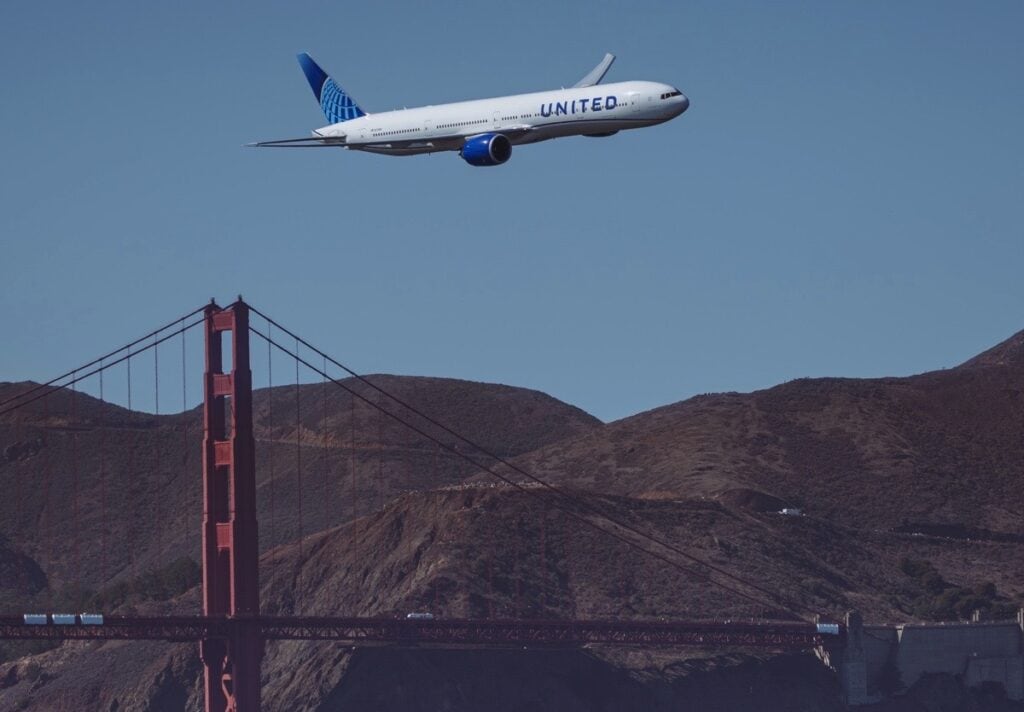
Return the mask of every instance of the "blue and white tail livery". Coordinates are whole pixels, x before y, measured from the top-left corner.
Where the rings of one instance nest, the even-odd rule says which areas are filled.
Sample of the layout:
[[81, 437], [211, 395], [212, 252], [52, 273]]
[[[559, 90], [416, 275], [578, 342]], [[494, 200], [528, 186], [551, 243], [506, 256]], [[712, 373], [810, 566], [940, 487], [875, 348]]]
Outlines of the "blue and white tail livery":
[[356, 105], [343, 89], [336, 84], [333, 79], [326, 74], [307, 53], [300, 53], [298, 59], [301, 67], [326, 117], [332, 124], [339, 123], [365, 116], [365, 112]]
[[586, 76], [571, 88], [370, 114], [363, 111], [348, 94], [305, 53], [298, 55], [299, 63], [329, 124], [313, 131], [312, 137], [252, 143], [256, 147], [332, 147], [391, 155], [412, 155], [454, 150], [468, 163], [475, 166], [494, 166], [508, 161], [513, 146], [573, 135], [597, 137], [611, 136], [621, 130], [645, 127], [663, 123], [687, 111], [689, 99], [672, 85], [646, 81], [632, 81], [599, 85], [616, 57], [610, 53]]

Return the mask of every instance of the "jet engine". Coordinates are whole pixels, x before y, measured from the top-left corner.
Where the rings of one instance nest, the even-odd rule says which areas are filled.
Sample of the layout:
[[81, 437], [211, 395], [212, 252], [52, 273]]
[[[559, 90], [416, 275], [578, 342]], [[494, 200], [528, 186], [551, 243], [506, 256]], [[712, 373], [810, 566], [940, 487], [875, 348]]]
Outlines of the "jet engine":
[[512, 148], [509, 139], [505, 135], [492, 133], [475, 136], [466, 140], [460, 152], [460, 156], [468, 163], [474, 166], [493, 166], [505, 163], [510, 157]]

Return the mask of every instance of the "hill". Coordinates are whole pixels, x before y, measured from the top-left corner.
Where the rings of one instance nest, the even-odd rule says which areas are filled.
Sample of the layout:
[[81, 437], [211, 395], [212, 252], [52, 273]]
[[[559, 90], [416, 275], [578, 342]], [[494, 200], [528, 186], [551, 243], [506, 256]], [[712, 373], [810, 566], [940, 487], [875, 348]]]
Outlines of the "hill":
[[879, 529], [935, 524], [959, 526], [964, 529], [1024, 534], [1024, 494], [1017, 485], [1024, 449], [1024, 332], [956, 368], [904, 378], [858, 379], [801, 379], [756, 393], [705, 395], [646, 412], [521, 457], [517, 462], [528, 471], [565, 485], [642, 498], [706, 497], [760, 508], [801, 507], [809, 514], [849, 527]]
[[[86, 587], [139, 575], [186, 555], [198, 561], [201, 520], [201, 409], [161, 416], [129, 411], [86, 395], [62, 391], [0, 419], [0, 487], [11, 496], [0, 498], [0, 534], [16, 549], [43, 565], [55, 590], [79, 582]], [[406, 491], [435, 488], [464, 480], [474, 467], [338, 388], [316, 384], [259, 390], [254, 393], [254, 424], [257, 440], [257, 480], [263, 550], [379, 509], [388, 501]], [[600, 420], [537, 391], [449, 379], [373, 376], [368, 379], [409, 404], [503, 456], [513, 456], [601, 426]], [[433, 435], [437, 430], [397, 405], [387, 404], [392, 411]], [[0, 401], [35, 385], [0, 384]], [[377, 393], [350, 378], [345, 386], [376, 400]]]
[[[420, 436], [379, 419], [369, 408], [313, 385], [298, 389], [299, 428], [294, 387], [261, 392], [256, 399], [262, 542], [262, 600], [266, 613], [393, 615], [424, 609], [445, 617], [734, 617], [790, 615], [785, 606], [836, 616], [855, 606], [871, 621], [958, 618], [977, 606], [1007, 616], [1024, 601], [1021, 495], [1015, 486], [1024, 451], [1024, 336], [1019, 334], [956, 368], [903, 378], [798, 380], [756, 393], [703, 395], [605, 425], [542, 394], [505, 387], [430, 379], [375, 378], [488, 448], [571, 492], [583, 520], [607, 527], [599, 511], [765, 590], [739, 586], [746, 598], [707, 581], [723, 577], [673, 556], [683, 571], [625, 545], [555, 507], [549, 495], [502, 486]], [[507, 651], [342, 650], [335, 646], [295, 642], [270, 645], [264, 670], [265, 697], [270, 708], [342, 709], [345, 705], [384, 709], [672, 709], [720, 701], [722, 709], [749, 709], [754, 699], [766, 709], [834, 710], [834, 680], [802, 658], [770, 659], [735, 651], [574, 651], [528, 655]], [[0, 503], [0, 520], [9, 540], [2, 558], [20, 581], [8, 595], [46, 607], [86, 564], [128, 579], [196, 548], [197, 412], [159, 418], [98, 405], [54, 404], [52, 411], [1, 425], [0, 483], [16, 496]], [[120, 644], [63, 647], [0, 666], [0, 708], [47, 709], [137, 709], [196, 708], [199, 670], [192, 645]], [[75, 478], [65, 470], [110, 474], [108, 507], [131, 507], [136, 517], [117, 531], [103, 515], [79, 516], [79, 526], [101, 544], [96, 551], [61, 552], [58, 539], [75, 519], [67, 494]], [[199, 598], [194, 590], [168, 601], [129, 596], [114, 611], [195, 613]], [[78, 492], [79, 515], [106, 500], [95, 489]], [[187, 519], [194, 539], [183, 543], [150, 522], [181, 532]], [[114, 561], [122, 538], [145, 554]], [[300, 527], [297, 482], [301, 465], [306, 490]], [[102, 588], [110, 577], [92, 575], [88, 586]], [[782, 507], [801, 507], [802, 516], [781, 515]], [[36, 559], [51, 578], [40, 582]], [[150, 473], [140, 482], [127, 474]]]

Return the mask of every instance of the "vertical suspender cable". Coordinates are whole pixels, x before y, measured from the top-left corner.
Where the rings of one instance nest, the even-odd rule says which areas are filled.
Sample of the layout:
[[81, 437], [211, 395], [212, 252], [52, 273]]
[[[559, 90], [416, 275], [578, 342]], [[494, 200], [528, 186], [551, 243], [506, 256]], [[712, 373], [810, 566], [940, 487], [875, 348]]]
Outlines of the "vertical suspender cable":
[[[268, 432], [269, 432], [267, 453], [268, 469], [268, 478], [267, 485], [269, 492], [269, 522], [267, 542], [267, 548], [272, 548], [275, 543], [275, 531], [274, 527], [275, 519], [275, 446], [275, 440], [273, 405], [274, 399], [272, 369], [272, 352], [269, 340], [267, 346], [268, 394]], [[268, 334], [270, 334], [271, 324], [267, 323]]]
[[565, 572], [565, 588], [567, 593], [566, 602], [571, 608], [568, 612], [572, 618], [577, 618], [577, 611], [575, 601], [575, 597], [570, 594], [573, 585], [572, 578], [572, 567], [571, 544], [572, 529], [569, 523], [571, 518], [565, 517], [559, 517], [562, 527], [562, 558], [564, 562]]
[[78, 438], [77, 397], [77, 371], [73, 375], [70, 395], [71, 405], [71, 415], [70, 420], [72, 428], [71, 433], [72, 485], [72, 546], [73, 568], [75, 583], [75, 602], [78, 608], [81, 608], [81, 581], [80, 548], [79, 540], [80, 536], [79, 505], [78, 499], [79, 495]]
[[[328, 472], [328, 430], [327, 426], [328, 420], [327, 377], [323, 375], [321, 385], [322, 411], [321, 438], [322, 442], [321, 463], [323, 478], [323, 493], [322, 497], [323, 515], [323, 529], [327, 528], [331, 525], [329, 509], [330, 490]], [[327, 362], [325, 356], [323, 362], [323, 368], [325, 375], [327, 372]]]
[[353, 570], [355, 571], [358, 564], [358, 552], [359, 548], [358, 539], [358, 517], [356, 487], [357, 483], [356, 474], [356, 428], [355, 423], [356, 411], [355, 398], [351, 396], [350, 401], [350, 447], [351, 445], [350, 462], [351, 495], [352, 519], [352, 536]]
[[154, 356], [154, 396], [155, 426], [153, 434], [154, 438], [155, 484], [151, 491], [155, 493], [154, 499], [156, 538], [156, 549], [155, 553], [157, 562], [161, 561], [162, 546], [163, 540], [162, 532], [164, 525], [162, 518], [163, 509], [161, 501], [164, 491], [164, 479], [162, 469], [160, 408], [159, 365], [158, 352], [159, 348], [156, 336], [154, 336], [153, 352]]
[[383, 512], [385, 505], [384, 459], [383, 420], [382, 404], [383, 396], [379, 392], [377, 395], [377, 436], [378, 470], [377, 475], [378, 485], [379, 511]]
[[[100, 517], [101, 521], [100, 534], [101, 563], [100, 580], [107, 581], [108, 573], [109, 515], [108, 517], [107, 494], [108, 489], [106, 453], [107, 441], [107, 425], [101, 421], [99, 451], [100, 477]], [[103, 365], [101, 360], [101, 369], [99, 373], [99, 396], [102, 408], [105, 404], [104, 377]]]
[[515, 534], [513, 538], [514, 554], [513, 564], [514, 592], [514, 619], [522, 619], [522, 583], [520, 567], [520, 545], [522, 541], [522, 534], [521, 517], [517, 516]]
[[[301, 420], [299, 373], [299, 362], [296, 358], [295, 363], [295, 402], [296, 424], [296, 457], [297, 491], [298, 537], [299, 558], [300, 566], [302, 562], [303, 540], [302, 503], [302, 481], [301, 446], [302, 427]], [[299, 351], [299, 344], [296, 340], [296, 355]]]
[[53, 602], [54, 558], [52, 530], [52, 509], [50, 505], [50, 485], [52, 474], [52, 453], [50, 447], [53, 443], [46, 430], [49, 422], [49, 396], [52, 391], [48, 389], [42, 400], [43, 417], [42, 428], [42, 434], [45, 439], [43, 445], [44, 453], [44, 480], [43, 507], [42, 512], [45, 517], [45, 522], [42, 533], [43, 544], [41, 548], [46, 554], [49, 571], [49, 603], [52, 608]]
[[189, 503], [189, 495], [191, 482], [189, 476], [188, 458], [189, 446], [188, 438], [189, 432], [189, 422], [187, 404], [186, 332], [184, 328], [184, 319], [183, 317], [181, 335], [181, 373], [182, 395], [182, 470], [184, 485], [181, 489], [180, 510], [184, 512], [185, 540], [185, 547], [189, 557], [192, 553], [191, 542], [191, 519]]
[[433, 451], [433, 464], [431, 470], [431, 474], [433, 481], [431, 484], [435, 486], [442, 479], [439, 477], [440, 471], [441, 448], [439, 444], [435, 444]]
[[539, 578], [540, 580], [538, 610], [541, 617], [545, 615], [547, 581], [548, 579], [546, 561], [546, 530], [547, 508], [545, 502], [540, 509], [540, 534], [539, 539], [540, 555]]
[[[122, 546], [128, 546], [128, 562], [129, 572], [133, 577], [136, 573], [136, 563], [135, 548], [132, 544], [134, 540], [134, 513], [133, 504], [135, 500], [134, 493], [136, 480], [135, 475], [135, 449], [130, 443], [129, 448], [127, 480], [124, 488], [128, 501], [124, 503], [123, 510], [126, 516], [125, 531], [122, 537]], [[131, 352], [129, 352], [126, 362], [127, 384], [127, 397], [128, 419], [127, 427], [130, 428], [133, 415], [132, 404], [132, 385]]]
[[[20, 529], [21, 526], [16, 517], [17, 507], [24, 507], [22, 477], [20, 472], [15, 472], [15, 507], [12, 511], [15, 515], [12, 519], [12, 523], [16, 529]], [[15, 441], [20, 447], [23, 440], [23, 421], [26, 413], [17, 413], [15, 420]]]
[[490, 554], [487, 559], [488, 591], [488, 619], [494, 619], [494, 597], [493, 574], [493, 554]]

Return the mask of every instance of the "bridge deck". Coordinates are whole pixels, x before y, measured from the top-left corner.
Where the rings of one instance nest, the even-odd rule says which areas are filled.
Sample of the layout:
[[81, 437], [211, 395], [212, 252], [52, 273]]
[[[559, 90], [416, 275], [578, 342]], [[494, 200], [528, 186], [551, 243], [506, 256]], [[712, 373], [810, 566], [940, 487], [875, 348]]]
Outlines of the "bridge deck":
[[447, 646], [522, 647], [549, 646], [574, 647], [589, 644], [663, 646], [745, 647], [750, 646], [784, 649], [803, 649], [822, 645], [822, 637], [813, 624], [775, 621], [693, 621], [649, 622], [598, 620], [564, 621], [360, 618], [322, 617], [261, 617], [257, 618], [189, 617], [141, 617], [105, 616], [103, 625], [27, 625], [21, 617], [0, 617], [0, 639], [91, 640], [137, 640], [198, 641], [205, 638], [229, 638], [242, 628], [256, 627], [264, 640], [312, 640], [335, 641], [351, 644], [399, 644]]

